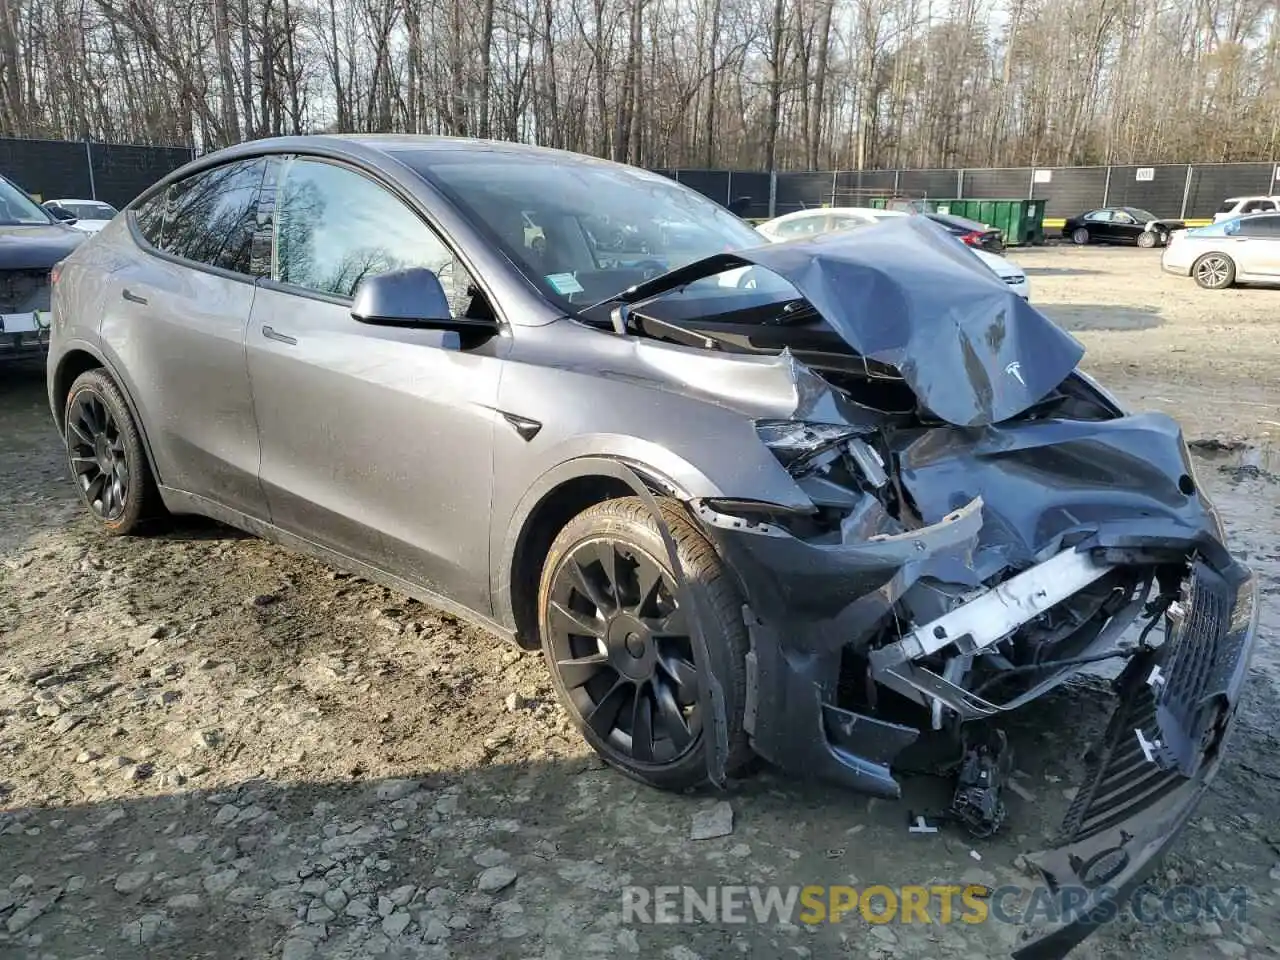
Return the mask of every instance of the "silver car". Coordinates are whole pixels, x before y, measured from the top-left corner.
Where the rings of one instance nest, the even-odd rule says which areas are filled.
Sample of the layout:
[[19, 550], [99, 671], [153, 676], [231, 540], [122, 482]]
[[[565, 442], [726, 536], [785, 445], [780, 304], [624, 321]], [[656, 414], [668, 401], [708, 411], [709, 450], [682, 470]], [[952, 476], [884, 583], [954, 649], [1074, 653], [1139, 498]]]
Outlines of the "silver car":
[[1225, 289], [1237, 283], [1280, 284], [1280, 213], [1265, 213], [1236, 217], [1202, 227], [1173, 232], [1162, 256], [1162, 266], [1165, 271], [1182, 276], [1192, 276], [1198, 285], [1207, 289]]
[[[1120, 660], [1115, 719], [1098, 743], [1060, 836], [1034, 859], [1052, 883], [1123, 894], [1169, 843], [1215, 772], [1256, 637], [1256, 589], [1249, 569], [1229, 555], [1219, 517], [1201, 492], [1177, 423], [1160, 414], [1130, 415], [1077, 368], [1083, 348], [931, 223], [917, 217], [786, 244], [770, 244], [726, 210], [664, 177], [599, 160], [516, 145], [413, 137], [311, 137], [258, 141], [207, 156], [158, 183], [60, 267], [54, 294], [49, 398], [86, 506], [108, 533], [134, 533], [160, 514], [205, 514], [352, 569], [543, 652], [559, 699], [593, 747], [616, 768], [657, 787], [682, 788], [743, 773], [753, 757], [887, 798], [901, 794], [894, 764], [920, 738], [954, 750], [953, 817], [980, 837], [1001, 828], [1006, 718], [1096, 660]], [[1064, 950], [1090, 930], [1085, 909], [1052, 942]]]

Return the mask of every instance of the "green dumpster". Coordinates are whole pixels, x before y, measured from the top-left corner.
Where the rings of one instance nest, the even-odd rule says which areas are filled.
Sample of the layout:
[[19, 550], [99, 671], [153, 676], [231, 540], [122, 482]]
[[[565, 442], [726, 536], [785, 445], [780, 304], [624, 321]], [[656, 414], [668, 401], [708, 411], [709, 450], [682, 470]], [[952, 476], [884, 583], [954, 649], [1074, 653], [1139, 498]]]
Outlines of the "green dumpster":
[[1000, 230], [1006, 245], [1041, 244], [1044, 240], [1043, 222], [1044, 204], [1041, 199], [965, 199], [957, 198], [931, 201], [938, 213], [948, 213], [984, 223]]
[[981, 222], [1000, 230], [1006, 246], [1044, 243], [1044, 201], [1040, 199], [1012, 198], [978, 199], [956, 198], [931, 198], [915, 200], [887, 197], [874, 197], [869, 200], [870, 207], [877, 209], [902, 209], [908, 205], [920, 210], [954, 215]]

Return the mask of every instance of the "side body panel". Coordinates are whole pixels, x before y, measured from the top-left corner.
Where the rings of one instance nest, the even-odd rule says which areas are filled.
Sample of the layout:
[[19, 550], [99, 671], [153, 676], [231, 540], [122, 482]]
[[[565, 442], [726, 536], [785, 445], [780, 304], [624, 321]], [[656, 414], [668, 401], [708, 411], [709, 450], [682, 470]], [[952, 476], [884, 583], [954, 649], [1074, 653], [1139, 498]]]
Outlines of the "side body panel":
[[[469, 351], [447, 347], [450, 335], [439, 332], [367, 326], [350, 318], [349, 307], [264, 286], [259, 289], [250, 327], [249, 360], [263, 452], [261, 478], [274, 524], [451, 598], [484, 614], [490, 610], [488, 533], [495, 407], [506, 336]], [[266, 327], [285, 340], [265, 336]]]

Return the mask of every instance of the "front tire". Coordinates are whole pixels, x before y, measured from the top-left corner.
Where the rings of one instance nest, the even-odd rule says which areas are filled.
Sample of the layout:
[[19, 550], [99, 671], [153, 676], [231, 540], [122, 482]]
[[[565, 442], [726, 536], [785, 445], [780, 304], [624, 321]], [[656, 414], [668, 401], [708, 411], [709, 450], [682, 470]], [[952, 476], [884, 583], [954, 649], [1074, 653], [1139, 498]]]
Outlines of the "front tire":
[[1192, 275], [1200, 287], [1215, 290], [1228, 288], [1235, 282], [1235, 265], [1230, 257], [1221, 253], [1210, 253], [1202, 256], [1195, 261], [1192, 268]]
[[1141, 248], [1147, 249], [1154, 248], [1158, 242], [1158, 238], [1155, 232], [1151, 231], [1145, 231], [1138, 236], [1137, 245]]
[[589, 744], [607, 763], [635, 779], [664, 790], [685, 790], [707, 781], [707, 748], [712, 726], [703, 715], [701, 692], [708, 676], [715, 676], [724, 695], [729, 747], [727, 774], [741, 773], [754, 757], [742, 724], [745, 704], [747, 636], [741, 613], [742, 599], [715, 552], [674, 500], [659, 500], [662, 515], [676, 546], [689, 589], [696, 592], [710, 622], [702, 624], [711, 662], [702, 664], [693, 644], [687, 610], [679, 605], [675, 580], [657, 524], [642, 500], [630, 496], [597, 504], [572, 519], [554, 540], [544, 563], [538, 597], [541, 645], [557, 696]]
[[70, 468], [81, 498], [102, 530], [116, 536], [132, 534], [146, 520], [163, 511], [139, 432], [123, 395], [112, 379], [100, 368], [81, 374], [72, 384], [64, 409], [64, 433]]
[[1089, 243], [1091, 238], [1088, 229], [1080, 227], [1074, 230], [1071, 235], [1072, 242], [1076, 245], [1085, 245]]

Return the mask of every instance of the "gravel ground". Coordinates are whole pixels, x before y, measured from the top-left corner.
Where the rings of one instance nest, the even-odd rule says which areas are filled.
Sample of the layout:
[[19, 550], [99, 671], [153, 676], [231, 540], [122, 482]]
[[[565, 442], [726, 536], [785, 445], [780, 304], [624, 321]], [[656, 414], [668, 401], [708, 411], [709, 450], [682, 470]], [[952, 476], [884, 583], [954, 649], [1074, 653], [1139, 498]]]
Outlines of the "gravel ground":
[[[399, 595], [213, 524], [186, 520], [151, 538], [114, 540], [97, 535], [76, 504], [44, 402], [42, 372], [37, 369], [0, 373], [0, 923], [0, 957], [338, 958], [367, 956], [457, 958], [988, 957], [1004, 955], [1020, 933], [1011, 923], [872, 926], [854, 912], [836, 925], [630, 925], [621, 920], [623, 885], [1023, 883], [1017, 854], [1037, 848], [1058, 824], [1071, 795], [1084, 729], [1097, 729], [1108, 708], [1096, 683], [1067, 688], [1011, 728], [1020, 791], [1008, 795], [1010, 823], [996, 839], [975, 842], [955, 829], [909, 835], [906, 811], [941, 806], [948, 784], [925, 776], [910, 777], [904, 804], [880, 802], [765, 772], [720, 794], [664, 796], [600, 767], [555, 704], [540, 661]], [[1181, 415], [1191, 436], [1245, 435], [1264, 445], [1202, 462], [1198, 472], [1223, 509], [1237, 552], [1254, 563], [1264, 582], [1264, 634], [1228, 761], [1193, 823], [1155, 875], [1162, 886], [1196, 883], [1249, 889], [1245, 918], [1107, 926], [1072, 956], [1144, 958], [1260, 957], [1280, 954], [1280, 861], [1277, 627], [1280, 619], [1280, 484], [1266, 444], [1280, 414], [1278, 291], [1207, 292], [1159, 274], [1158, 252], [1044, 249], [1017, 255], [1031, 273], [1034, 299], [1078, 332], [1089, 348], [1088, 367], [1125, 397]], [[691, 840], [694, 821], [733, 813], [730, 834]]]
[[1012, 258], [1027, 269], [1033, 302], [1082, 341], [1088, 350], [1084, 367], [1137, 409], [1161, 410], [1180, 419], [1189, 437], [1244, 435], [1271, 446], [1280, 433], [1280, 290], [1258, 287], [1211, 291], [1200, 289], [1192, 280], [1162, 273], [1159, 249], [1048, 246], [1012, 253]]

